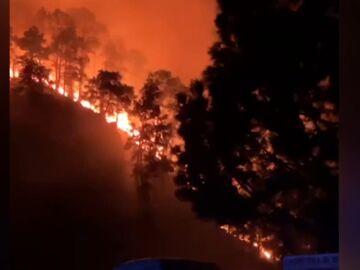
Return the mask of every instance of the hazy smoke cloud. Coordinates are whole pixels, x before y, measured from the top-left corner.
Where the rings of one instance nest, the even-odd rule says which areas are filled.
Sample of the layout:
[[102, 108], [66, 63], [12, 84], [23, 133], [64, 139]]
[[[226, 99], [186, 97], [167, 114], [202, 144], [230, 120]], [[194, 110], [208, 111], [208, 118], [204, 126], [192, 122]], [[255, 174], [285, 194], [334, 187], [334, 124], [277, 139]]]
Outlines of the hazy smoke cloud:
[[[119, 38], [114, 39], [110, 38], [107, 42], [104, 43], [100, 56], [103, 68], [110, 70], [115, 70], [120, 72], [126, 80], [133, 83], [139, 81], [141, 81], [136, 78], [144, 78], [150, 70], [146, 70], [147, 60], [143, 54], [139, 51], [135, 49], [131, 49], [127, 48], [124, 41]], [[134, 85], [138, 88], [142, 85]]]
[[138, 88], [143, 84], [148, 72], [160, 69], [166, 69], [171, 70], [173, 74], [179, 76], [186, 84], [191, 79], [199, 76], [209, 61], [208, 50], [216, 37], [214, 21], [216, 13], [216, 0], [194, 0], [190, 1], [178, 0], [105, 0], [101, 1], [93, 0], [11, 0], [11, 19], [14, 28], [23, 29], [31, 23], [31, 15], [28, 11], [35, 11], [42, 6], [49, 10], [56, 8], [65, 9], [85, 7], [95, 13], [96, 19], [105, 25], [111, 38], [105, 39], [101, 51], [96, 54], [97, 56], [91, 64], [90, 68], [92, 72], [98, 69], [111, 67], [118, 68], [124, 73], [124, 78], [127, 83], [134, 85]]

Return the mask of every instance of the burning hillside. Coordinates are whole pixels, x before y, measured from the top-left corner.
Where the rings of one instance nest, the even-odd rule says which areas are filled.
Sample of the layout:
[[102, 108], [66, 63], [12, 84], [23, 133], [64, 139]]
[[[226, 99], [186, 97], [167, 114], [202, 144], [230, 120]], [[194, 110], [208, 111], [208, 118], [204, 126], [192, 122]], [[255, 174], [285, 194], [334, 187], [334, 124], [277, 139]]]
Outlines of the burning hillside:
[[[216, 221], [220, 228], [257, 251], [260, 257], [272, 262], [278, 262], [283, 255], [335, 251], [338, 243], [337, 234], [338, 170], [338, 90], [336, 26], [337, 17], [328, 13], [336, 9], [332, 3], [315, 4], [310, 1], [299, 1], [295, 6], [289, 3], [265, 4], [262, 0], [249, 4], [224, 0], [218, 0], [219, 13], [216, 19], [219, 40], [208, 50], [213, 62], [204, 71], [201, 79], [191, 81], [188, 87], [168, 70], [158, 70], [148, 73], [141, 87], [130, 86], [124, 75], [132, 67], [125, 58], [137, 58], [135, 66], [146, 61], [137, 50], [129, 50], [119, 41], [121, 49], [108, 36], [107, 31], [88, 10], [74, 9], [39, 10], [32, 24], [19, 31], [12, 31], [11, 42], [10, 77], [13, 91], [35, 91], [60, 95], [102, 117], [106, 122], [128, 135], [127, 147], [132, 149], [134, 165], [133, 170], [138, 186], [149, 188], [161, 174], [175, 172], [176, 196], [185, 201], [190, 201], [199, 217]], [[101, 47], [104, 51], [106, 67], [89, 73]], [[164, 54], [160, 49], [155, 58], [160, 60]], [[315, 27], [308, 27], [308, 15]]]

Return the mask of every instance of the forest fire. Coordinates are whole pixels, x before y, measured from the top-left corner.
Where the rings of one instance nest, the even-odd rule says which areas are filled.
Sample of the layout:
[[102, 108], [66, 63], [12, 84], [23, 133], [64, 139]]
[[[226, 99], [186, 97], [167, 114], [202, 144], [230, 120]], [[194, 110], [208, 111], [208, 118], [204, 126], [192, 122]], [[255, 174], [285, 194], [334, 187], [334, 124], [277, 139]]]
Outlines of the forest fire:
[[[112, 123], [116, 123], [116, 127], [120, 130], [126, 133], [132, 137], [139, 136], [139, 131], [133, 128], [128, 117], [128, 113], [124, 111], [112, 114], [105, 114], [105, 118], [106, 122], [110, 124]], [[75, 90], [72, 97], [71, 97], [74, 102], [78, 102], [82, 107], [90, 110], [98, 114], [100, 113], [100, 109], [96, 105], [85, 99], [80, 100], [79, 96], [80, 94], [78, 90]], [[50, 74], [48, 80], [45, 80], [45, 84], [50, 87], [59, 94], [66, 97], [69, 97], [69, 93], [65, 91], [65, 90], [61, 85], [57, 88], [53, 82], [53, 76]], [[10, 79], [19, 78], [20, 74], [18, 70], [9, 69]]]
[[[138, 138], [140, 134], [139, 130], [135, 129], [130, 121], [128, 113], [123, 109], [111, 113], [109, 112], [105, 113], [104, 117], [106, 122], [115, 126], [119, 130], [126, 133], [130, 137], [137, 138], [132, 142], [145, 152], [150, 151], [151, 147], [148, 143], [156, 145], [156, 138], [151, 135], [148, 142]], [[49, 75], [48, 79], [43, 82], [56, 93], [71, 99], [75, 102], [80, 104], [84, 108], [90, 110], [98, 115], [100, 111], [99, 106], [86, 99], [80, 99], [80, 90], [74, 89], [71, 97], [69, 94], [62, 86], [57, 87], [53, 81], [53, 76]], [[222, 229], [242, 241], [257, 249], [260, 257], [272, 262], [278, 261], [278, 260], [270, 249], [265, 249], [262, 244], [261, 240], [257, 241], [250, 241], [251, 235], [240, 235], [235, 234], [230, 226], [225, 225], [220, 227]], [[161, 160], [163, 156], [166, 156], [164, 147], [160, 145], [157, 145], [153, 153], [155, 160]], [[10, 78], [14, 79], [19, 78], [19, 71], [17, 70], [10, 69]]]
[[[209, 65], [184, 85], [180, 78], [172, 75], [178, 70], [165, 70], [169, 65], [150, 65], [151, 58], [161, 61], [169, 57], [187, 62], [189, 57], [177, 50], [170, 50], [169, 56], [157, 49], [148, 59], [142, 56], [141, 46], [147, 47], [148, 42], [129, 48], [126, 37], [117, 45], [112, 36], [118, 30], [124, 31], [134, 37], [142, 36], [128, 28], [121, 29], [122, 23], [115, 27], [116, 20], [105, 26], [88, 9], [50, 10], [42, 8], [30, 19], [19, 24], [14, 20], [10, 38], [10, 72], [12, 94], [26, 90], [56, 95], [58, 99], [73, 102], [103, 118], [113, 130], [126, 133], [125, 149], [131, 149], [134, 178], [141, 194], [149, 192], [164, 175], [175, 182], [177, 199], [192, 203], [192, 209], [199, 216], [216, 222], [224, 233], [229, 234], [262, 259], [275, 264], [285, 255], [307, 253], [338, 252], [338, 234], [337, 213], [339, 172], [338, 151], [338, 136], [339, 122], [337, 38], [338, 6], [332, 2], [300, 1], [296, 8], [287, 2], [269, 5], [258, 0], [254, 5], [230, 0], [215, 0], [218, 4], [216, 23], [218, 36], [211, 48], [207, 43]], [[125, 18], [136, 18], [136, 27], [151, 20], [127, 12]], [[202, 39], [198, 38], [183, 48], [199, 54], [192, 46]], [[132, 76], [141, 81], [141, 85], [129, 85]], [[149, 35], [157, 41], [162, 39], [162, 33], [154, 35]], [[172, 42], [177, 45], [178, 41], [171, 32]], [[308, 28], [309, 17], [313, 26]], [[144, 72], [149, 74], [143, 81]]]
[[139, 135], [139, 131], [133, 128], [129, 120], [128, 113], [124, 111], [123, 111], [119, 113], [115, 113], [111, 114], [107, 113], [105, 115], [106, 122], [110, 124], [116, 123], [117, 128], [127, 133], [129, 136], [134, 137]]
[[258, 239], [258, 241], [251, 240], [251, 238], [250, 234], [246, 234], [246, 235], [241, 234], [239, 235], [236, 231], [235, 227], [233, 227], [229, 225], [223, 225], [219, 227], [227, 233], [235, 237], [241, 241], [251, 245], [255, 248], [256, 248], [258, 252], [260, 257], [272, 262], [278, 261], [281, 259], [278, 257], [274, 256], [274, 255], [273, 251], [263, 246], [262, 242], [268, 238], [260, 239]]
[[130, 136], [132, 137], [137, 136], [139, 135], [139, 131], [133, 128], [129, 120], [127, 112], [124, 111], [117, 114], [117, 122], [116, 122], [118, 129], [119, 129], [125, 132]]

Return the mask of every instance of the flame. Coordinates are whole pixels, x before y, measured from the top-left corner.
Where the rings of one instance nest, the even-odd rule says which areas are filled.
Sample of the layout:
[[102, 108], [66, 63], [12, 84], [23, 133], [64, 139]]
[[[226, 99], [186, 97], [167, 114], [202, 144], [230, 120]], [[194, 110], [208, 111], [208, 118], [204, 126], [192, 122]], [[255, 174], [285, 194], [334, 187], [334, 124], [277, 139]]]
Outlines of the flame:
[[65, 92], [64, 88], [60, 86], [57, 90], [59, 94], [64, 95], [65, 93]]
[[18, 70], [13, 70], [11, 67], [9, 70], [9, 77], [12, 78], [19, 78], [19, 74], [20, 75]]
[[264, 259], [268, 260], [272, 262], [281, 260], [280, 259], [280, 257], [274, 256], [274, 254], [272, 250], [264, 248], [263, 243], [266, 240], [270, 239], [272, 237], [264, 237], [257, 240], [259, 241], [252, 241], [251, 238], [250, 234], [241, 234], [243, 233], [238, 234], [235, 227], [227, 224], [226, 224], [219, 227], [227, 233], [250, 245], [257, 249], [258, 252], [260, 257]]
[[271, 251], [267, 250], [263, 248], [260, 249], [260, 254], [264, 257], [269, 260], [271, 260], [273, 256], [272, 255]]
[[81, 106], [87, 109], [91, 110], [95, 113], [100, 113], [100, 109], [90, 102], [91, 101], [85, 100], [81, 100], [80, 103]]
[[[123, 111], [118, 113], [118, 112], [111, 114], [105, 114], [105, 119], [107, 123], [116, 123], [117, 128], [125, 132], [132, 137], [136, 137], [140, 135], [139, 131], [133, 128], [132, 124], [130, 122], [127, 112]], [[87, 100], [80, 100], [80, 93], [78, 89], [75, 89], [72, 98], [74, 102], [79, 102], [81, 106], [87, 109], [91, 110], [95, 113], [100, 113], [100, 109], [94, 104]], [[65, 89], [61, 86], [57, 87], [53, 82], [54, 78], [54, 74], [50, 74], [47, 80], [43, 80], [45, 84], [50, 87], [59, 94], [69, 98], [69, 93], [65, 91]], [[19, 78], [19, 70], [14, 70], [10, 67], [9, 74], [10, 78]], [[138, 145], [140, 145], [139, 141], [134, 142]], [[36, 78], [35, 79], [36, 81], [40, 81]], [[159, 155], [161, 154], [161, 150], [158, 154]]]
[[116, 122], [118, 129], [119, 129], [125, 132], [130, 136], [132, 137], [140, 135], [139, 134], [139, 132], [133, 128], [131, 124], [130, 123], [127, 112], [124, 111], [117, 114], [117, 122]]
[[73, 98], [74, 102], [77, 102], [79, 100], [80, 94], [78, 90], [76, 90], [75, 92], [74, 90]]
[[106, 113], [105, 118], [107, 123], [111, 124], [112, 123], [116, 123], [117, 121], [117, 115], [116, 113], [112, 114], [110, 114]]
[[86, 100], [82, 100], [80, 103], [82, 107], [83, 106], [85, 108], [90, 109], [91, 107], [91, 106], [90, 102]]

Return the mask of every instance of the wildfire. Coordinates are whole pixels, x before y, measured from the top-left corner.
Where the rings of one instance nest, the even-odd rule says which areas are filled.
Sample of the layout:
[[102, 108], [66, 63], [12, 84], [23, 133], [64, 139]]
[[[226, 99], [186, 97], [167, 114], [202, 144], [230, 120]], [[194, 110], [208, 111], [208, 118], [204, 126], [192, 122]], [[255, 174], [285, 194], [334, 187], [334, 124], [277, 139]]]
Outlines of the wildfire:
[[[50, 74], [47, 80], [44, 81], [45, 84], [50, 87], [59, 94], [66, 97], [70, 98], [75, 102], [79, 103], [83, 107], [92, 111], [97, 114], [101, 113], [99, 107], [89, 101], [90, 100], [80, 99], [80, 95], [79, 90], [74, 90], [72, 97], [62, 86], [57, 87], [53, 82], [53, 75]], [[105, 119], [107, 123], [116, 123], [116, 127], [120, 130], [127, 133], [130, 137], [135, 137], [140, 135], [139, 131], [133, 128], [128, 116], [128, 112], [122, 111], [121, 112], [117, 112], [113, 114], [105, 114]], [[17, 70], [10, 69], [9, 74], [11, 79], [19, 77], [19, 71]], [[136, 144], [138, 145], [141, 143], [136, 140]]]
[[[129, 119], [128, 113], [123, 110], [119, 112], [107, 113], [105, 115], [105, 121], [110, 124], [116, 124], [116, 128], [126, 133], [131, 137], [138, 137], [141, 133], [136, 129], [135, 129]], [[90, 110], [98, 114], [100, 113], [100, 108], [95, 104], [88, 100], [84, 99], [80, 99], [80, 93], [78, 89], [74, 89], [72, 96], [61, 86], [57, 87], [53, 81], [53, 76], [50, 74], [48, 79], [43, 82], [57, 93], [68, 98], [71, 98], [74, 102], [79, 103], [82, 107]], [[261, 258], [264, 258], [270, 261], [277, 261], [280, 259], [274, 256], [272, 251], [264, 248], [261, 241], [252, 241], [250, 235], [238, 235], [233, 227], [228, 225], [224, 225], [219, 227], [227, 233], [252, 246], [257, 249]], [[164, 147], [158, 146], [155, 153], [155, 157], [160, 161], [164, 155]], [[10, 79], [19, 78], [19, 71], [17, 70], [10, 69]], [[141, 149], [146, 150], [149, 146], [139, 140], [135, 140], [135, 144], [141, 147]], [[149, 139], [154, 143], [156, 138]]]
[[117, 114], [117, 122], [116, 122], [118, 129], [125, 131], [128, 135], [132, 137], [137, 136], [139, 135], [139, 131], [135, 130], [132, 126], [129, 120], [127, 112], [124, 111]]
[[268, 260], [273, 262], [275, 261], [279, 261], [280, 258], [274, 256], [272, 251], [263, 247], [262, 242], [262, 240], [258, 241], [259, 242], [253, 241], [251, 240], [251, 236], [248, 234], [244, 235], [242, 234], [238, 235], [235, 228], [231, 226], [227, 225], [223, 225], [219, 227], [227, 233], [239, 239], [239, 240], [251, 245], [255, 248], [256, 248], [259, 253], [260, 257]]

